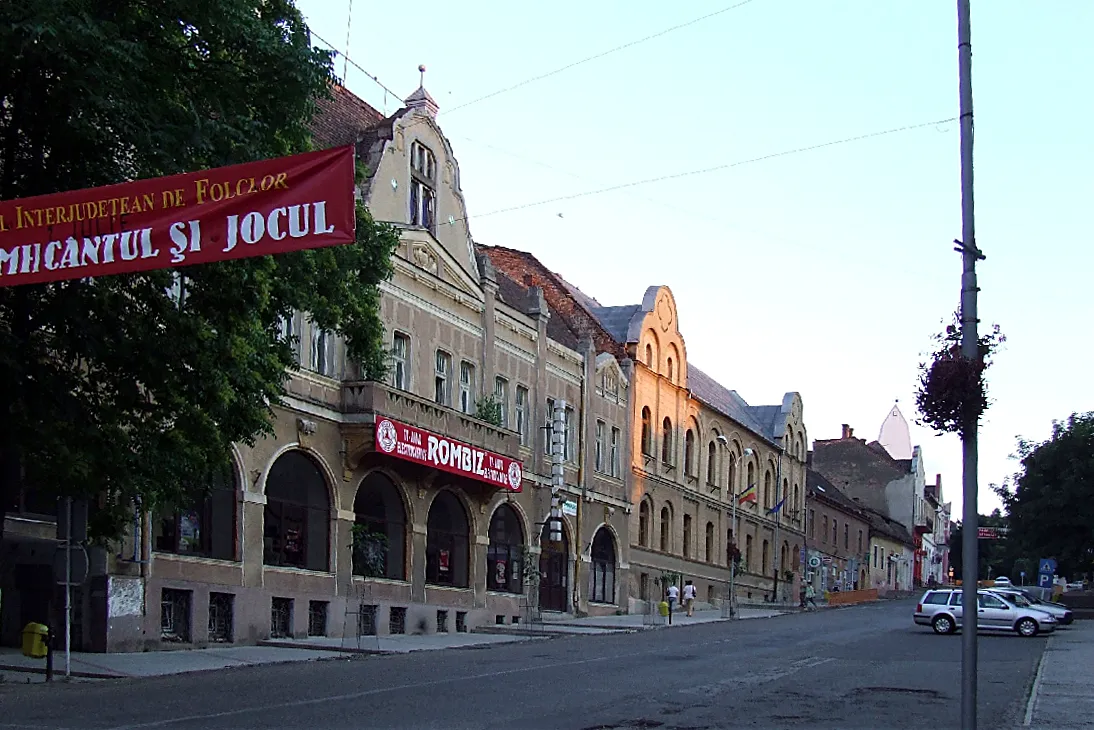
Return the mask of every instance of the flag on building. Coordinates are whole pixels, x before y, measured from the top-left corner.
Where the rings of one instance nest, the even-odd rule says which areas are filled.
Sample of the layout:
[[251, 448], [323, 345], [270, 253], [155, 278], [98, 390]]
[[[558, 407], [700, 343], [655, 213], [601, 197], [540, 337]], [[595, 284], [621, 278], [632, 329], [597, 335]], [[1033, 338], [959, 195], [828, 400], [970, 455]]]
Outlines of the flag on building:
[[744, 504], [748, 502], [755, 503], [757, 502], [757, 494], [756, 485], [752, 484], [741, 493], [738, 497], [738, 504]]
[[767, 510], [766, 513], [770, 515], [778, 513], [786, 501], [785, 497], [780, 501], [773, 507]]

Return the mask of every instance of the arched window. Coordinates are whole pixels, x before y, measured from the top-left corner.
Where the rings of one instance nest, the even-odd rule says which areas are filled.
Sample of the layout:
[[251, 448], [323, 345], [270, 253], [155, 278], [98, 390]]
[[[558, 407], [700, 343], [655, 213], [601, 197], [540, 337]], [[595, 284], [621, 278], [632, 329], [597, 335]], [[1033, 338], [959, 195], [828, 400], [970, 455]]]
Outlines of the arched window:
[[683, 558], [691, 558], [692, 523], [692, 517], [688, 514], [683, 515]]
[[762, 576], [766, 572], [770, 563], [769, 559], [770, 559], [769, 549], [770, 549], [769, 541], [765, 539], [762, 543], [761, 563], [759, 572]]
[[793, 495], [791, 508], [796, 511], [800, 509], [800, 498], [799, 485], [794, 484], [793, 489]]
[[643, 407], [641, 415], [642, 420], [641, 425], [641, 449], [644, 455], [651, 455], [652, 451], [651, 416], [650, 407]]
[[267, 479], [264, 515], [264, 565], [287, 566], [319, 571], [329, 571], [329, 547], [330, 510], [328, 487], [323, 475], [315, 461], [304, 452], [295, 450], [284, 453], [272, 465]]
[[696, 474], [695, 463], [695, 432], [691, 429], [687, 429], [685, 436], [685, 473], [690, 476]]
[[639, 546], [644, 547], [648, 547], [650, 543], [650, 506], [648, 501], [644, 500], [640, 503], [639, 520], [639, 529], [638, 536]]
[[669, 465], [673, 463], [672, 454], [672, 425], [670, 419], [666, 417], [663, 421], [662, 428], [662, 438], [661, 459], [664, 464]]
[[714, 524], [708, 521], [706, 526], [705, 545], [705, 558], [706, 562], [711, 563], [714, 561]]
[[744, 485], [746, 489], [751, 487], [755, 485], [755, 467], [753, 463], [748, 463], [746, 471], [747, 483]]
[[766, 510], [772, 506], [771, 498], [772, 496], [772, 477], [770, 471], [765, 471], [764, 479], [763, 500], [763, 505]]
[[669, 382], [674, 382], [674, 365], [672, 357], [667, 357], [667, 378], [671, 381]]
[[[777, 505], [779, 501], [785, 499], [790, 496], [789, 482], [784, 478], [781, 491], [777, 491], [775, 498], [775, 502]], [[786, 511], [787, 505], [783, 505], [783, 511]]]
[[646, 362], [647, 365], [651, 370], [654, 369], [654, 360], [653, 349], [651, 345], [647, 344], [645, 348]]
[[387, 476], [379, 472], [372, 472], [362, 481], [356, 494], [353, 507], [355, 515], [352, 536], [352, 574], [370, 577], [381, 577], [400, 580], [405, 579], [406, 519], [403, 502], [396, 487]]
[[753, 571], [753, 535], [746, 535], [745, 546], [744, 569], [748, 571]]
[[669, 552], [671, 543], [670, 539], [671, 531], [671, 508], [667, 505], [662, 508], [660, 516], [660, 550], [663, 552]]
[[495, 511], [489, 526], [489, 545], [487, 555], [487, 586], [489, 590], [516, 593], [523, 593], [522, 568], [522, 561], [524, 538], [521, 524], [518, 515], [512, 507], [503, 503]]
[[615, 604], [615, 579], [616, 553], [612, 536], [609, 530], [605, 527], [601, 527], [594, 537], [591, 548], [590, 594], [590, 600], [594, 602]]
[[211, 487], [206, 497], [196, 499], [190, 508], [159, 514], [154, 524], [153, 543], [156, 551], [198, 556], [226, 560], [236, 560], [236, 511], [238, 491], [233, 468], [229, 465], [205, 482]]
[[737, 476], [737, 461], [736, 454], [730, 452], [729, 461], [729, 468], [728, 473], [729, 483], [728, 494], [732, 496], [736, 494], [739, 488]]
[[832, 524], [832, 541], [833, 547], [836, 547], [838, 543], [838, 525], [837, 521], [833, 517]]
[[717, 485], [717, 447], [715, 442], [711, 441], [708, 445], [707, 480], [708, 485]]
[[460, 501], [451, 491], [443, 490], [436, 495], [429, 509], [427, 522], [426, 561], [426, 583], [460, 587], [468, 587], [469, 528], [467, 515]]
[[784, 573], [789, 570], [789, 543], [784, 541], [780, 549], [780, 571]]

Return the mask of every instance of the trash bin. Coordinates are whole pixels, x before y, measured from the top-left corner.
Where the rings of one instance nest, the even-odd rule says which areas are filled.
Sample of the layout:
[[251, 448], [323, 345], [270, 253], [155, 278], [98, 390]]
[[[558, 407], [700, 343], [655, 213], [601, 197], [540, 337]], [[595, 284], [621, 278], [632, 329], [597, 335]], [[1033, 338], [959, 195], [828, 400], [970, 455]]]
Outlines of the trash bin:
[[669, 605], [667, 601], [661, 601], [658, 606], [660, 616], [665, 617], [669, 615]]
[[48, 650], [47, 644], [49, 631], [48, 626], [38, 623], [27, 623], [22, 632], [22, 652], [25, 656], [35, 658], [43, 658], [47, 656]]

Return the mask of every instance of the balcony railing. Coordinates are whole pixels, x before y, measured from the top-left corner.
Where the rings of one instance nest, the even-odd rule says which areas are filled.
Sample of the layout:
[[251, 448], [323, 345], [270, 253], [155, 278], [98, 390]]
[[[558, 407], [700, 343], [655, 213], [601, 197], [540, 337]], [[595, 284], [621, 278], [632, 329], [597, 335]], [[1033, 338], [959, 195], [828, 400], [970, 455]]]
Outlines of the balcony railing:
[[515, 459], [520, 459], [519, 448], [519, 436], [516, 432], [496, 426], [407, 391], [398, 390], [376, 381], [347, 381], [342, 384], [342, 411], [348, 414], [380, 414], [418, 428]]

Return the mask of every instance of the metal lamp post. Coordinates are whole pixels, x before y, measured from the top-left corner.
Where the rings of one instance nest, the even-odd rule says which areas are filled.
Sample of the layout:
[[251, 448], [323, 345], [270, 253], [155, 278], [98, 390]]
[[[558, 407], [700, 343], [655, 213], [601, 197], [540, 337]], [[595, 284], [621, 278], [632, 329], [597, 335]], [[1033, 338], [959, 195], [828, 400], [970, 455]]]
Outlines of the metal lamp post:
[[[737, 513], [738, 495], [736, 491], [736, 485], [730, 483], [728, 491], [731, 496], [732, 512], [733, 546], [736, 550], [736, 542], [739, 538], [739, 531], [737, 521]], [[729, 597], [730, 607], [730, 619], [736, 618], [735, 604], [736, 594], [735, 588], [736, 562], [731, 552], [729, 556], [730, 568], [730, 593]], [[743, 450], [742, 458], [752, 456], [754, 452], [750, 447]], [[728, 442], [724, 435], [719, 434], [718, 441], [724, 447], [728, 446]]]

